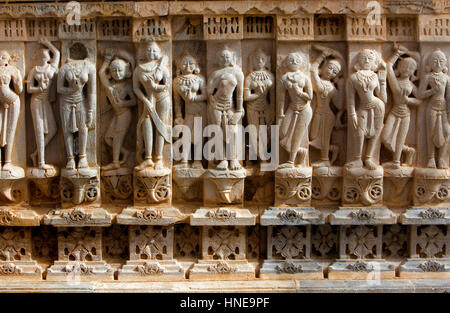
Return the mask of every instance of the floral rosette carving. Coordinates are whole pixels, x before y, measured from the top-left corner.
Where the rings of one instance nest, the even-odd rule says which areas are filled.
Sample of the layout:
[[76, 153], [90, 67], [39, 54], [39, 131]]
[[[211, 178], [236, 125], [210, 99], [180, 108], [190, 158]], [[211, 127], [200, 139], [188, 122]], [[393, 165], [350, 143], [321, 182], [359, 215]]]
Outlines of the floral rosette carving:
[[152, 221], [161, 219], [163, 216], [163, 215], [162, 211], [157, 209], [151, 208], [146, 208], [146, 209], [136, 212], [135, 216], [139, 219], [147, 221]]
[[306, 201], [310, 200], [312, 195], [311, 186], [311, 179], [309, 178], [299, 183], [294, 180], [286, 179], [278, 179], [275, 186], [275, 195], [277, 199], [282, 200], [287, 200], [294, 197], [300, 201]]
[[445, 266], [434, 260], [429, 260], [417, 266], [424, 272], [445, 272]]
[[228, 209], [226, 208], [219, 208], [215, 210], [211, 210], [208, 212], [208, 216], [212, 219], [223, 221], [224, 221], [236, 218], [236, 212]]
[[210, 265], [208, 268], [208, 271], [211, 272], [218, 274], [229, 274], [237, 271], [237, 268], [235, 267], [231, 267], [228, 263], [224, 261], [220, 261], [220, 262], [214, 265]]
[[288, 210], [279, 213], [278, 216], [280, 219], [281, 220], [285, 222], [291, 222], [291, 223], [300, 221], [302, 218], [303, 214], [293, 209], [286, 209]]
[[354, 272], [369, 272], [373, 271], [373, 266], [365, 262], [361, 261], [357, 261], [357, 262], [347, 265], [347, 267], [346, 268]]
[[14, 213], [8, 210], [0, 210], [0, 225], [9, 225], [16, 221], [17, 217]]
[[283, 262], [282, 266], [278, 265], [275, 268], [275, 269], [279, 274], [281, 273], [292, 274], [304, 272], [301, 265], [295, 265], [293, 262], [289, 261], [285, 261], [287, 262]]
[[280, 227], [276, 234], [273, 238], [273, 245], [275, 249], [276, 254], [280, 255], [284, 258], [288, 259], [300, 257], [303, 253], [305, 244], [307, 244], [305, 235], [300, 228], [293, 226], [283, 226], [285, 227]]
[[157, 203], [162, 202], [168, 200], [171, 196], [171, 186], [169, 182], [169, 176], [163, 176], [161, 177], [137, 177], [136, 184], [135, 196], [136, 200], [143, 202]]
[[80, 224], [89, 222], [91, 219], [92, 215], [88, 213], [85, 213], [83, 210], [79, 209], [75, 209], [68, 213], [62, 213], [61, 216], [62, 217], [69, 223], [80, 223]]
[[10, 262], [3, 264], [0, 265], [0, 275], [4, 275], [4, 276], [20, 274], [22, 273], [22, 271], [19, 267], [12, 263], [8, 263]]
[[423, 219], [440, 219], [445, 218], [445, 213], [441, 211], [437, 208], [435, 208], [429, 207], [431, 208], [427, 208], [427, 209], [420, 212], [419, 215]]
[[138, 265], [136, 268], [137, 273], [138, 272], [142, 275], [156, 275], [164, 273], [164, 269], [157, 264], [158, 263], [147, 262], [142, 265]]

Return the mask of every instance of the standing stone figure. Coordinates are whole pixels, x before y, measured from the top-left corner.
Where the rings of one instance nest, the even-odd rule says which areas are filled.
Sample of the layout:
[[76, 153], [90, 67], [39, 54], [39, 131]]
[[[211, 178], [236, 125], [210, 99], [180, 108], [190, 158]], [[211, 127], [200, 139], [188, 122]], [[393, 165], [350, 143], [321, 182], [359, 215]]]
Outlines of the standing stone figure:
[[[219, 125], [222, 129], [224, 142], [227, 142], [229, 139], [235, 144], [230, 145], [230, 165], [226, 157], [215, 167], [219, 170], [225, 170], [229, 168], [231, 170], [238, 170], [243, 168], [238, 160], [237, 149], [237, 127], [234, 127], [240, 122], [244, 115], [243, 100], [243, 94], [244, 76], [242, 71], [236, 64], [236, 57], [233, 51], [226, 47], [218, 53], [218, 57], [220, 68], [213, 72], [208, 80], [207, 92], [209, 101], [207, 110], [208, 118], [208, 124]], [[235, 100], [233, 94], [237, 94]], [[234, 135], [234, 140], [231, 139]]]
[[[339, 146], [330, 144], [331, 136], [336, 123], [340, 119], [343, 112], [344, 96], [344, 79], [340, 75], [342, 67], [343, 59], [339, 52], [328, 48], [316, 45], [315, 48], [321, 51], [321, 55], [311, 64], [312, 84], [317, 96], [317, 100], [316, 107], [312, 121], [310, 133], [310, 145], [320, 150], [320, 160], [312, 165], [320, 167], [328, 167], [336, 160], [339, 150]], [[336, 117], [331, 107], [332, 103], [339, 112]], [[331, 149], [331, 162], [328, 156]], [[334, 58], [326, 59], [330, 56]]]
[[28, 75], [27, 82], [28, 80], [27, 90], [31, 95], [30, 107], [32, 116], [36, 142], [36, 150], [30, 155], [34, 166], [44, 170], [53, 168], [45, 163], [45, 148], [52, 139], [56, 133], [57, 127], [52, 108], [50, 103], [56, 99], [54, 94], [56, 82], [55, 80], [60, 60], [60, 53], [52, 43], [47, 38], [43, 38], [38, 41], [43, 46], [39, 51], [38, 55], [40, 64], [35, 65]]
[[270, 57], [263, 52], [260, 48], [250, 55], [249, 62], [251, 71], [245, 80], [244, 89], [244, 99], [247, 103], [247, 115], [248, 125], [255, 125], [256, 136], [250, 136], [250, 146], [258, 150], [258, 156], [261, 160], [264, 156], [261, 154], [263, 149], [259, 149], [258, 144], [259, 144], [263, 147], [267, 147], [267, 138], [259, 137], [259, 131], [258, 127], [262, 125], [270, 127], [274, 120], [272, 106], [275, 102], [274, 83], [274, 76], [270, 71]]
[[3, 171], [13, 171], [15, 167], [12, 163], [12, 154], [16, 130], [20, 112], [20, 99], [19, 94], [21, 94], [23, 90], [23, 78], [18, 68], [10, 63], [11, 57], [7, 51], [5, 50], [0, 51], [0, 134], [0, 147], [4, 148], [4, 163], [1, 165], [1, 155], [0, 158], [0, 166], [2, 166]]
[[[187, 53], [182, 56], [177, 66], [179, 71], [178, 75], [173, 82], [173, 87], [175, 110], [175, 125], [186, 125], [191, 130], [191, 143], [194, 143], [194, 119], [197, 117], [201, 118], [201, 125], [203, 130], [206, 120], [206, 116], [205, 112], [206, 108], [206, 87], [205, 78], [200, 73], [200, 68], [196, 59], [191, 55]], [[188, 154], [187, 152], [183, 154], [181, 162], [184, 167], [188, 167]], [[201, 160], [194, 160], [192, 167], [195, 168], [202, 168]], [[182, 117], [182, 107], [184, 101], [184, 106], [185, 118]]]
[[[70, 49], [70, 56], [66, 64], [61, 67], [58, 75], [57, 90], [60, 95], [61, 107], [61, 116], [67, 157], [68, 161], [66, 167], [69, 171], [77, 168], [88, 168], [87, 153], [88, 130], [95, 128], [96, 94], [96, 69], [94, 64], [89, 60], [86, 47], [80, 43], [76, 43]], [[78, 134], [78, 167], [76, 167], [74, 156], [75, 151], [74, 138], [74, 134]], [[96, 147], [90, 147], [92, 150]]]
[[[161, 50], [156, 42], [146, 42], [142, 48], [142, 60], [140, 60], [133, 74], [133, 89], [139, 100], [143, 101], [143, 109], [138, 122], [137, 129], [137, 144], [138, 150], [137, 157], [138, 161], [142, 159], [142, 154], [144, 154], [144, 159], [136, 168], [137, 172], [153, 166], [155, 170], [161, 170], [164, 166], [162, 159], [163, 153], [164, 143], [171, 141], [171, 128], [169, 124], [171, 111], [171, 101], [170, 97], [171, 79], [168, 67], [168, 57], [161, 54]], [[155, 140], [155, 148], [153, 152], [153, 140]], [[156, 129], [153, 135], [153, 127]], [[153, 154], [156, 162], [153, 162]]]
[[[429, 58], [428, 66], [430, 69], [430, 73], [426, 74], [419, 87], [419, 94], [422, 99], [427, 99], [426, 118], [427, 157], [427, 168], [436, 168], [436, 160], [438, 168], [443, 169], [448, 168], [448, 148], [450, 131], [450, 127], [449, 123], [450, 115], [449, 105], [450, 101], [450, 78], [448, 75], [448, 57], [439, 49], [433, 52]], [[437, 149], [437, 161], [435, 154]]]
[[[393, 106], [386, 120], [382, 135], [382, 141], [385, 147], [394, 153], [392, 161], [384, 164], [384, 166], [395, 168], [400, 168], [401, 163], [400, 160], [403, 151], [405, 154], [405, 164], [412, 165], [415, 149], [404, 144], [405, 143], [409, 128], [411, 112], [408, 106], [416, 106], [421, 104], [421, 100], [417, 99], [418, 95], [417, 88], [412, 81], [416, 80], [415, 74], [419, 57], [418, 53], [409, 52], [405, 47], [398, 47], [387, 63], [387, 76], [393, 96]], [[397, 70], [393, 68], [398, 60]], [[406, 54], [410, 56], [402, 58], [400, 57]], [[412, 95], [415, 97], [410, 97]]]
[[[127, 162], [130, 151], [123, 147], [123, 142], [128, 131], [132, 117], [131, 107], [136, 105], [136, 98], [133, 91], [131, 78], [134, 68], [134, 59], [130, 54], [123, 50], [116, 51], [112, 49], [108, 49], [105, 53], [105, 59], [99, 73], [100, 80], [105, 88], [107, 97], [114, 111], [114, 116], [105, 134], [105, 141], [112, 149], [112, 153], [113, 159], [111, 163], [103, 167], [104, 170], [110, 170], [119, 169], [121, 165]], [[122, 160], [119, 160], [121, 152], [123, 157]]]
[[[299, 154], [299, 160], [298, 165], [304, 167], [308, 165], [308, 148], [309, 142], [308, 129], [312, 116], [312, 111], [310, 103], [313, 96], [313, 91], [310, 78], [301, 70], [306, 67], [307, 61], [305, 55], [298, 52], [288, 54], [284, 62], [288, 71], [281, 77], [277, 94], [277, 105], [278, 109], [277, 120], [277, 124], [280, 125], [280, 144], [285, 150], [289, 152], [289, 158], [287, 162], [279, 166], [279, 168], [288, 168], [297, 166], [296, 159]], [[286, 99], [286, 93], [288, 94], [290, 101], [285, 112]]]
[[[372, 170], [377, 169], [376, 154], [376, 150], [383, 126], [383, 122], [385, 110], [385, 103], [387, 102], [386, 83], [386, 73], [383, 69], [378, 71], [379, 67], [384, 68], [385, 65], [378, 53], [374, 50], [368, 49], [362, 49], [357, 56], [357, 63], [355, 67], [356, 72], [351, 75], [348, 81], [347, 87], [348, 99], [347, 107], [349, 124], [349, 130], [351, 133], [349, 145], [352, 151], [349, 155], [350, 159], [346, 166], [350, 168], [363, 166], [362, 160], [362, 156], [364, 149], [364, 144], [366, 141], [364, 163], [367, 169]], [[360, 102], [356, 110], [356, 94]]]

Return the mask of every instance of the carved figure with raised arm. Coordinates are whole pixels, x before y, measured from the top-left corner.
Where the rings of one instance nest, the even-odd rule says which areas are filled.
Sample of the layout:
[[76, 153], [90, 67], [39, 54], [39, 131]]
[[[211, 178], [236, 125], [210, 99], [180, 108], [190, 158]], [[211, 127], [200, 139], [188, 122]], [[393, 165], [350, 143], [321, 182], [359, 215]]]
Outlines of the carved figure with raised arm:
[[[121, 165], [126, 163], [131, 152], [122, 146], [128, 131], [132, 117], [131, 107], [136, 106], [136, 98], [133, 91], [131, 79], [135, 64], [134, 59], [128, 52], [121, 50], [107, 49], [105, 53], [105, 58], [99, 73], [100, 80], [106, 91], [107, 97], [114, 111], [114, 115], [108, 128], [105, 134], [105, 141], [112, 149], [112, 162], [102, 168], [106, 170], [120, 169]], [[119, 158], [122, 153], [122, 159]]]
[[[393, 96], [393, 106], [387, 117], [382, 135], [382, 141], [385, 147], [392, 152], [393, 156], [392, 161], [383, 165], [392, 168], [400, 168], [402, 152], [405, 154], [405, 164], [411, 165], [415, 154], [415, 149], [406, 145], [405, 143], [409, 128], [411, 112], [409, 107], [420, 105], [422, 101], [418, 97], [418, 90], [414, 83], [417, 78], [415, 74], [417, 70], [420, 57], [417, 52], [411, 52], [402, 46], [397, 46], [394, 53], [387, 63], [387, 77]], [[397, 62], [397, 69], [395, 67]]]
[[[339, 146], [330, 144], [331, 136], [336, 124], [340, 121], [344, 109], [345, 85], [344, 78], [341, 77], [342, 71], [342, 66], [344, 62], [342, 55], [337, 51], [330, 48], [317, 45], [312, 46], [321, 52], [321, 53], [311, 65], [312, 82], [313, 88], [317, 96], [316, 101], [316, 106], [311, 124], [310, 135], [310, 145], [320, 151], [320, 161], [314, 162], [313, 166], [324, 167], [331, 166], [338, 156]], [[338, 111], [336, 116], [332, 109], [332, 104]], [[331, 161], [329, 156], [331, 150]]]

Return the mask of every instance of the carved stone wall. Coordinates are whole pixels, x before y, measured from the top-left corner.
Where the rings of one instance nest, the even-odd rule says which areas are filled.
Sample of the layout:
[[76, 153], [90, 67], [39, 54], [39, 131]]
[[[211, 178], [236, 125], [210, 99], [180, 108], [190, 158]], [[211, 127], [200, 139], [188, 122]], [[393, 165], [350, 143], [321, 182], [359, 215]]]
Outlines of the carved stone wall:
[[10, 3], [0, 5], [0, 281], [115, 281], [278, 280], [450, 279], [450, 180], [449, 157], [450, 127], [450, 4], [446, 1], [377, 1], [316, 1], [114, 1], [69, 3]]

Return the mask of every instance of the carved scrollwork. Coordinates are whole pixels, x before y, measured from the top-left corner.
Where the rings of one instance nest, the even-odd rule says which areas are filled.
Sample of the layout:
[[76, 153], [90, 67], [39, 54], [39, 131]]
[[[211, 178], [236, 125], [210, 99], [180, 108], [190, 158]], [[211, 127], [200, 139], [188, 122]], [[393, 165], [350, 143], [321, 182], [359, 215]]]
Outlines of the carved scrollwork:
[[424, 272], [444, 272], [445, 270], [445, 266], [435, 260], [429, 260], [425, 262], [418, 265], [418, 269], [419, 268]]
[[168, 200], [171, 196], [171, 186], [169, 182], [169, 176], [155, 177], [136, 177], [136, 181], [135, 196], [136, 200], [140, 202], [157, 203], [162, 202]]
[[104, 190], [106, 197], [112, 201], [117, 200], [125, 200], [130, 198], [133, 192], [132, 179], [131, 175], [118, 175], [116, 176], [103, 176]]
[[446, 201], [449, 197], [449, 186], [441, 181], [439, 180], [420, 180], [416, 185], [414, 190], [414, 194], [417, 202], [422, 203], [438, 203]]
[[228, 263], [224, 261], [221, 261], [217, 263], [218, 264], [208, 266], [208, 272], [210, 272], [218, 274], [229, 274], [237, 271], [237, 268], [235, 267], [231, 267]]
[[383, 196], [383, 189], [382, 182], [378, 179], [373, 180], [353, 180], [345, 186], [344, 193], [344, 201], [351, 204], [355, 204], [359, 202], [365, 205], [371, 205], [377, 203], [381, 201]]
[[423, 217], [421, 218], [423, 219], [438, 219], [443, 218], [445, 217], [445, 213], [440, 211], [438, 208], [435, 208], [431, 207], [424, 210], [419, 213], [419, 216]]
[[219, 220], [223, 221], [232, 219], [236, 218], [236, 212], [226, 208], [219, 208], [217, 209], [208, 211], [208, 216], [212, 219]]
[[373, 266], [363, 261], [359, 261], [359, 260], [355, 262], [355, 263], [347, 265], [346, 268], [354, 272], [372, 272], [373, 270]]
[[278, 265], [276, 265], [275, 269], [279, 274], [281, 273], [292, 274], [304, 272], [301, 265], [296, 265], [292, 262], [290, 261], [286, 261], [282, 263], [282, 266]]
[[302, 228], [294, 226], [284, 226], [275, 230], [274, 236], [272, 240], [275, 251], [274, 251], [277, 255], [281, 255], [282, 257], [287, 259], [296, 258], [300, 258], [304, 256], [304, 249], [308, 243], [307, 244], [306, 235], [302, 230]]
[[75, 262], [75, 264], [69, 264], [65, 266], [63, 270], [66, 274], [83, 275], [93, 275], [94, 273], [94, 268], [86, 265], [85, 263], [81, 262]]
[[279, 213], [278, 216], [280, 219], [280, 220], [288, 222], [295, 222], [301, 220], [303, 216], [303, 214], [293, 209], [288, 209], [284, 211]]
[[141, 274], [142, 275], [156, 275], [164, 273], [164, 268], [163, 268], [156, 263], [152, 262], [147, 262], [142, 265], [138, 265], [135, 270]]
[[17, 266], [13, 263], [7, 262], [9, 263], [0, 264], [0, 275], [6, 276], [10, 275], [14, 275], [21, 274], [22, 272], [22, 270]]
[[2, 209], [0, 211], [0, 225], [9, 225], [15, 221], [17, 217], [14, 213], [8, 210]]
[[356, 212], [352, 212], [351, 215], [352, 218], [358, 221], [365, 222], [370, 222], [375, 216], [375, 214], [364, 209], [361, 209]]
[[77, 209], [73, 209], [70, 213], [66, 213], [66, 212], [61, 213], [61, 217], [63, 217], [69, 223], [86, 223], [90, 221], [92, 216], [91, 214], [87, 213], [85, 213], [82, 209], [76, 208]]
[[287, 200], [294, 197], [300, 201], [306, 201], [310, 200], [312, 196], [311, 183], [311, 179], [309, 178], [300, 182], [295, 180], [287, 179], [278, 179], [275, 188], [275, 195], [278, 200]]
[[147, 221], [159, 220], [160, 219], [163, 217], [163, 212], [160, 210], [152, 208], [147, 208], [143, 210], [135, 213], [135, 214], [138, 219], [141, 219]]

